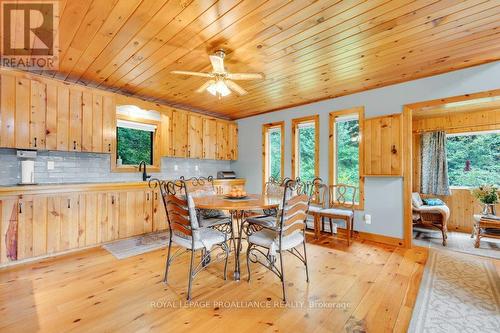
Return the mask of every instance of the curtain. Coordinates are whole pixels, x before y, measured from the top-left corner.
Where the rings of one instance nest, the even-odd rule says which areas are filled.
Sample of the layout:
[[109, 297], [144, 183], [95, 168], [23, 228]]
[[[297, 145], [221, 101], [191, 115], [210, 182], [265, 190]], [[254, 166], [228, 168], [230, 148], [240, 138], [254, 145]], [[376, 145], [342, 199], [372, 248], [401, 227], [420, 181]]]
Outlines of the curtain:
[[446, 133], [443, 131], [436, 131], [422, 134], [421, 139], [421, 193], [425, 194], [440, 195], [452, 195], [449, 187], [448, 172], [446, 148]]

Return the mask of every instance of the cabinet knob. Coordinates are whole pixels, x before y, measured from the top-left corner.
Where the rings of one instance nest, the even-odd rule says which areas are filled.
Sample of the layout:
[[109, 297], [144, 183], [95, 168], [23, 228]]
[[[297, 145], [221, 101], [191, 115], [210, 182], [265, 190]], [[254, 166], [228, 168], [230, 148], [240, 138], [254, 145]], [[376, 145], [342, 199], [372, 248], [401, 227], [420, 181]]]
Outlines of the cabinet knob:
[[396, 146], [394, 145], [392, 145], [392, 149], [391, 150], [392, 154], [396, 154], [397, 152]]
[[37, 137], [34, 137], [34, 147], [37, 147]]
[[74, 150], [78, 149], [76, 147], [77, 144], [76, 141], [77, 140], [73, 141], [73, 150]]
[[111, 152], [111, 143], [109, 143], [108, 146], [108, 152]]

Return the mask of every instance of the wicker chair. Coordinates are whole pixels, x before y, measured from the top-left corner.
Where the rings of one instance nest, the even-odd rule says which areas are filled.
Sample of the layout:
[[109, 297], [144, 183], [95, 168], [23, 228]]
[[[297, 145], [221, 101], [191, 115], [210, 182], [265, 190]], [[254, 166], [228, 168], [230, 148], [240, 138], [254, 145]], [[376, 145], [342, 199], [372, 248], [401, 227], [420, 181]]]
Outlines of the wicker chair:
[[[279, 222], [274, 226], [264, 226], [258, 232], [247, 226], [248, 243], [247, 254], [248, 280], [249, 282], [251, 277], [250, 268], [250, 263], [259, 263], [268, 269], [280, 278], [282, 285], [282, 289], [283, 301], [286, 303], [285, 276], [283, 256], [284, 252], [289, 252], [299, 259], [305, 265], [306, 273], [306, 281], [309, 282], [309, 278], [307, 261], [305, 233], [307, 213], [309, 206], [309, 195], [303, 193], [298, 180], [288, 180], [284, 187], [282, 204], [277, 217], [274, 218]], [[303, 247], [303, 254], [297, 248], [302, 245]], [[279, 266], [276, 262], [279, 255]]]
[[449, 218], [450, 212], [449, 208], [445, 205], [433, 206], [424, 205], [419, 193], [414, 192], [416, 193], [412, 193], [412, 203], [413, 221], [413, 225], [418, 227], [419, 226], [426, 228], [435, 228], [441, 231], [442, 237], [442, 245], [445, 246], [447, 245], [447, 223]]
[[[198, 223], [197, 215], [192, 197], [189, 192], [184, 179], [167, 182], [156, 179], [152, 179], [149, 183], [150, 188], [160, 188], [167, 217], [169, 230], [169, 237], [164, 280], [167, 284], [169, 268], [175, 258], [183, 253], [191, 252], [191, 256], [189, 270], [187, 300], [191, 299], [192, 282], [196, 275], [202, 270], [209, 265], [208, 259], [214, 247], [222, 249], [222, 253], [218, 253], [214, 262], [225, 261], [224, 268], [224, 281], [227, 277], [227, 265], [229, 254], [229, 249], [227, 235], [215, 229], [206, 227], [201, 227]], [[200, 263], [194, 266], [195, 251], [202, 251], [202, 257]], [[172, 245], [174, 243], [180, 247], [176, 252], [171, 255]]]

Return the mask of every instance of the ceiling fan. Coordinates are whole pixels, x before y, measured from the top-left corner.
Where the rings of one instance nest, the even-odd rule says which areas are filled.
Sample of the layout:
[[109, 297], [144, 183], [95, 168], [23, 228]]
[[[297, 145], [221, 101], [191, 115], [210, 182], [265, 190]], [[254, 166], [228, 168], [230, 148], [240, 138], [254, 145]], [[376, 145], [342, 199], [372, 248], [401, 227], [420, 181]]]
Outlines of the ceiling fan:
[[230, 73], [226, 71], [224, 64], [225, 52], [222, 50], [217, 50], [214, 54], [209, 56], [213, 68], [212, 72], [177, 71], [179, 70], [171, 71], [172, 74], [187, 75], [210, 78], [211, 79], [195, 91], [200, 93], [206, 90], [213, 95], [218, 97], [219, 99], [230, 94], [231, 90], [234, 91], [240, 95], [244, 95], [249, 93], [239, 85], [231, 80], [250, 80], [263, 79], [264, 75], [261, 73]]

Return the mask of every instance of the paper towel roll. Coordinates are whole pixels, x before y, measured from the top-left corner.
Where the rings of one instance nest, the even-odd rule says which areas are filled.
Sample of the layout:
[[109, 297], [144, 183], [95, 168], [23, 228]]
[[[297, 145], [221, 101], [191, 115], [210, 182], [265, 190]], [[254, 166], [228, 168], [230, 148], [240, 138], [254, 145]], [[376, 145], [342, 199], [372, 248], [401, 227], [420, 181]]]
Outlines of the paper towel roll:
[[23, 160], [22, 162], [21, 160], [22, 177], [21, 182], [24, 184], [31, 184], [35, 182], [34, 179], [34, 161], [32, 160]]

